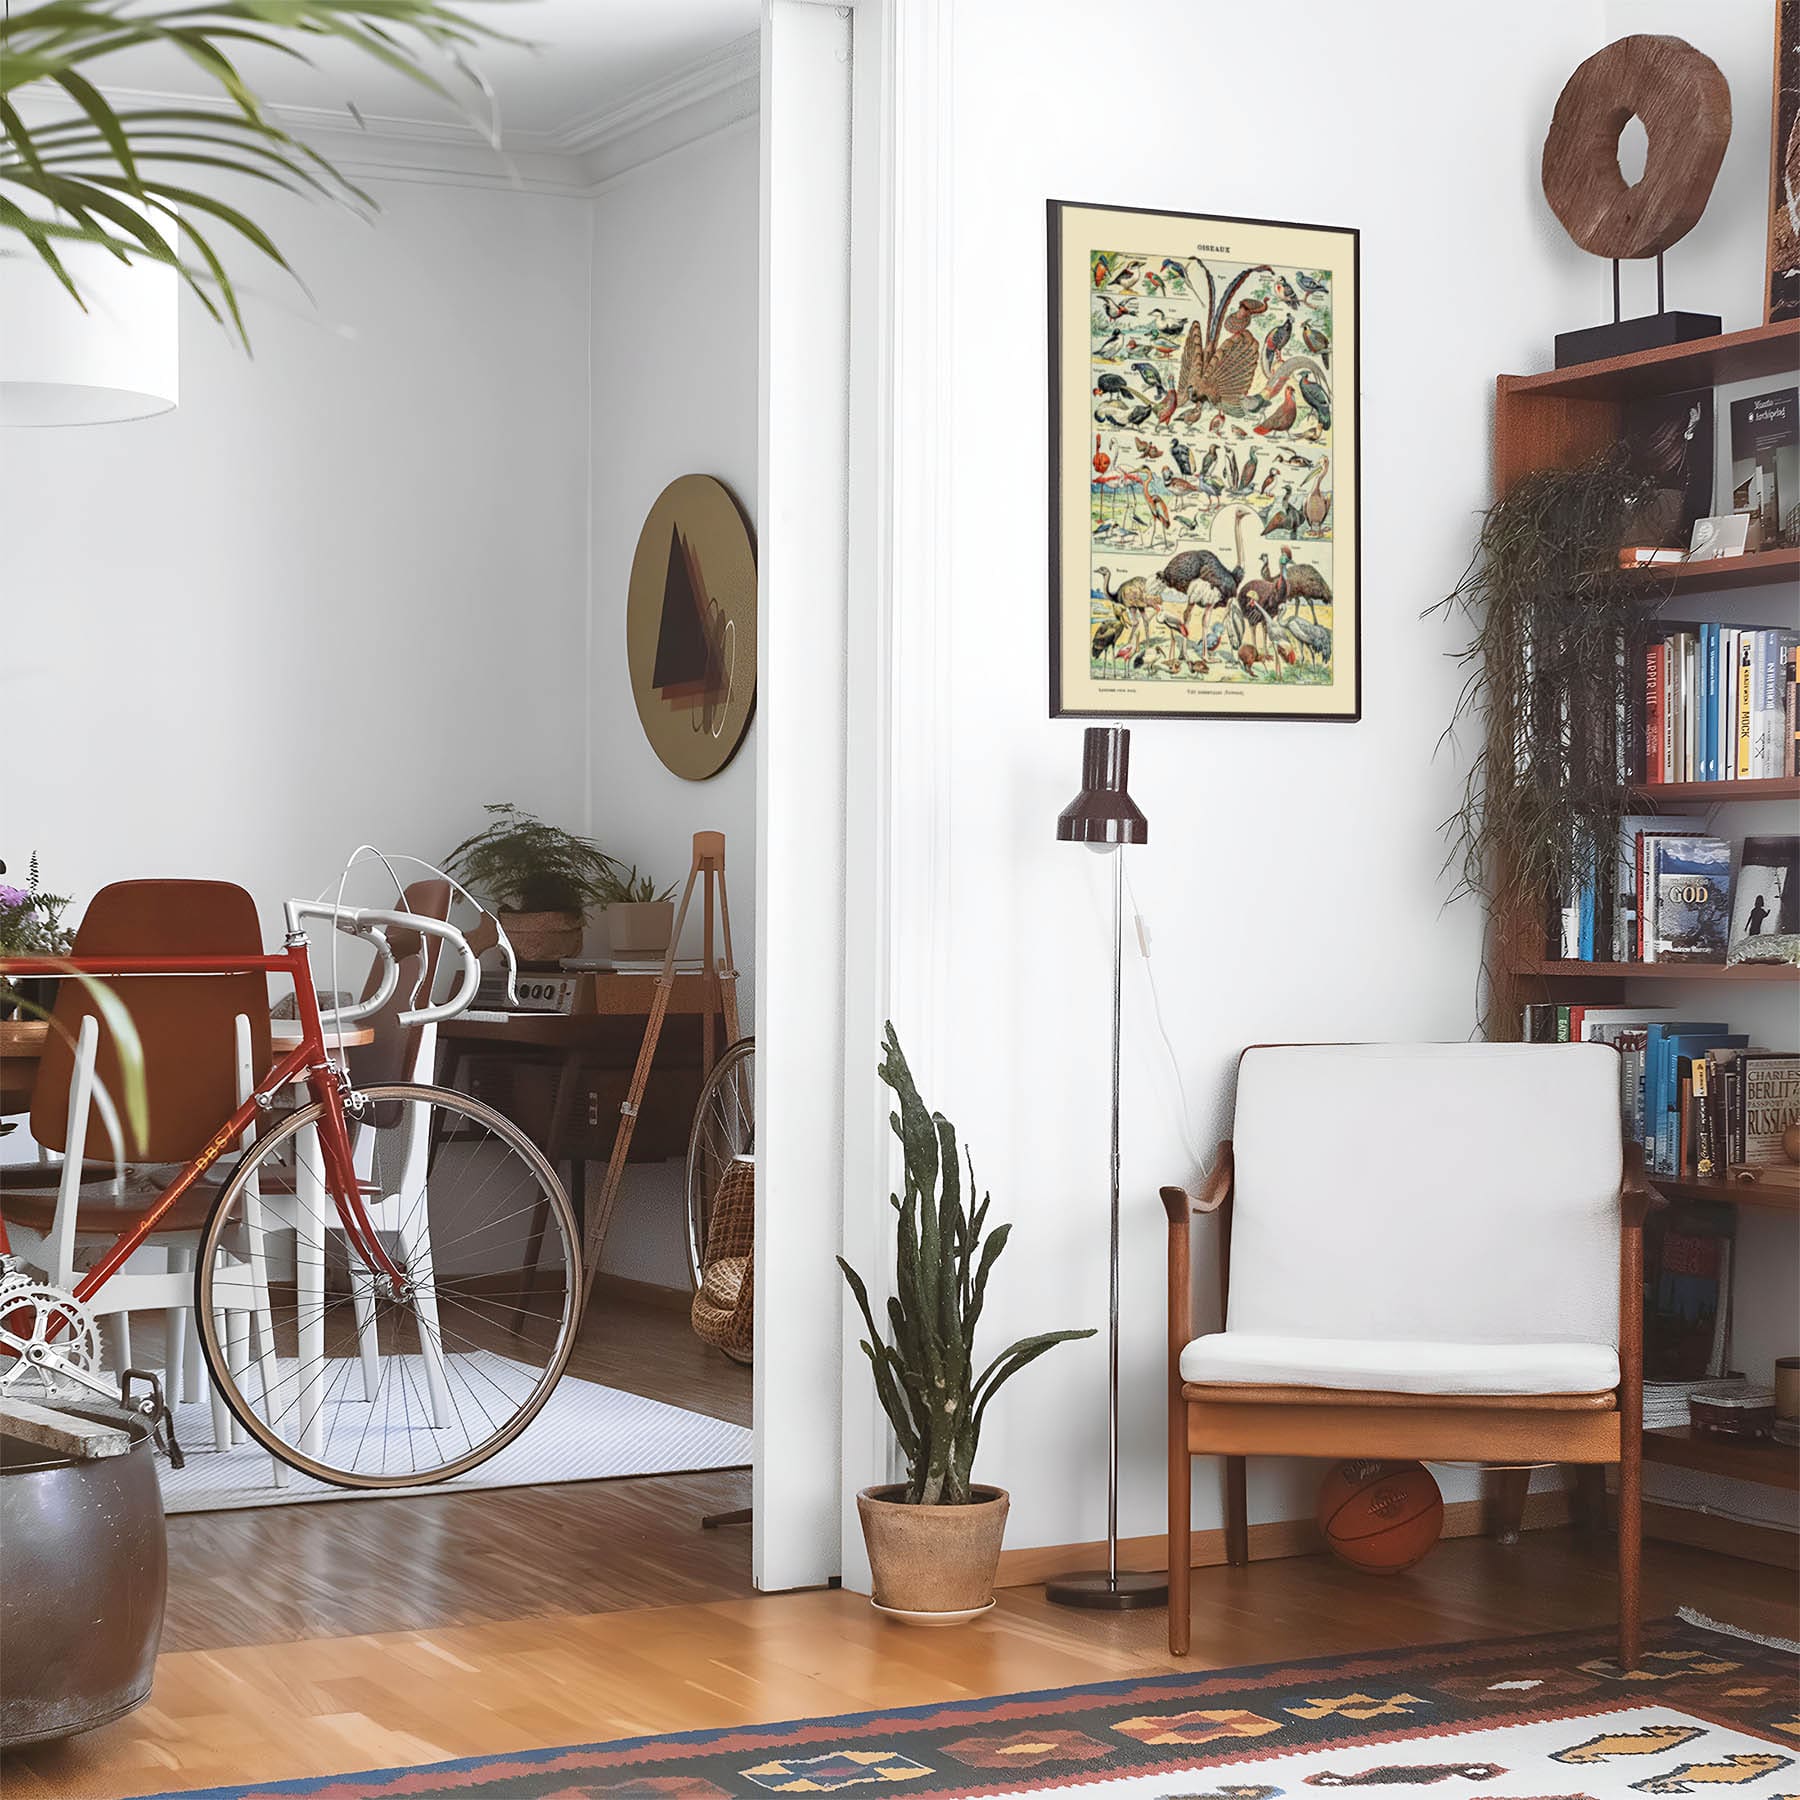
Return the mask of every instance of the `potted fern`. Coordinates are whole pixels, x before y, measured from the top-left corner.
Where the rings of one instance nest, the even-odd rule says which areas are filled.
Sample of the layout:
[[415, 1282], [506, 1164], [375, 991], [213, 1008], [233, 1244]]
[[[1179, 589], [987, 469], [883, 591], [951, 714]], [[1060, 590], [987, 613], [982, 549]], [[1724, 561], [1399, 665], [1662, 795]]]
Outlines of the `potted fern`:
[[502, 924], [522, 965], [550, 966], [580, 953], [586, 909], [609, 898], [618, 871], [611, 858], [590, 840], [547, 823], [510, 803], [487, 804], [488, 825], [452, 849], [445, 867], [473, 891], [496, 904]]
[[1092, 1329], [1054, 1331], [1018, 1340], [976, 1373], [974, 1340], [991, 1272], [1011, 1232], [1009, 1222], [984, 1235], [991, 1195], [973, 1205], [973, 1169], [960, 1163], [955, 1128], [942, 1115], [926, 1110], [890, 1022], [878, 1072], [899, 1101], [890, 1123], [903, 1148], [905, 1194], [889, 1196], [897, 1216], [896, 1294], [886, 1304], [891, 1336], [885, 1341], [874, 1317], [865, 1283], [841, 1256], [837, 1259], [869, 1329], [863, 1344], [879, 1396], [907, 1465], [906, 1482], [863, 1489], [857, 1497], [878, 1608], [909, 1623], [946, 1625], [972, 1618], [992, 1604], [994, 1579], [1009, 1501], [1004, 1489], [974, 1485], [971, 1476], [986, 1408], [1004, 1382], [1059, 1342], [1093, 1336]]

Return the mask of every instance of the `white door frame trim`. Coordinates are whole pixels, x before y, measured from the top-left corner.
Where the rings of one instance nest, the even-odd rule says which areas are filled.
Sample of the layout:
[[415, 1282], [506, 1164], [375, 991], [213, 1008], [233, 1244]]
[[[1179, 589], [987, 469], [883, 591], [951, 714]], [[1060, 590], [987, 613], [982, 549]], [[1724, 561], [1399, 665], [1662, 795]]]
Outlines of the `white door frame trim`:
[[[894, 1475], [894, 1451], [832, 1253], [839, 1251], [865, 1274], [878, 1308], [891, 1287], [893, 1151], [887, 1095], [874, 1073], [882, 1025], [893, 1014], [910, 1059], [927, 1080], [948, 1026], [936, 1004], [950, 892], [947, 779], [949, 608], [945, 442], [951, 298], [946, 286], [951, 193], [949, 0], [863, 0], [831, 8], [854, 32], [848, 206], [837, 242], [831, 217], [810, 218], [810, 255], [784, 255], [782, 196], [772, 191], [785, 122], [813, 120], [815, 154], [828, 154], [834, 92], [829, 71], [784, 59], [780, 33], [829, 0], [765, 0], [763, 88], [763, 718], [759, 736], [759, 926], [773, 941], [759, 945], [759, 1172], [757, 1585], [776, 1588], [841, 1576], [845, 1587], [868, 1590], [854, 1490]], [[832, 266], [844, 269], [847, 408], [841, 710], [816, 685], [820, 664], [773, 620], [794, 601], [779, 496], [789, 459], [818, 431], [823, 367], [799, 384], [782, 361], [781, 322], [804, 313], [823, 341], [838, 327]], [[791, 779], [817, 789], [817, 766], [795, 773], [800, 743], [809, 758], [834, 757], [843, 809], [835, 863], [815, 845], [799, 851], [782, 824]], [[835, 1039], [835, 1087], [810, 1092], [811, 1152], [779, 1135], [784, 1085], [817, 1078], [827, 1060], [816, 1030], [828, 1025]], [[774, 924], [799, 898], [814, 956], [782, 955]], [[787, 737], [788, 708], [811, 708], [805, 733]], [[769, 1028], [787, 1009], [795, 1037]], [[842, 956], [828, 980], [817, 959]]]

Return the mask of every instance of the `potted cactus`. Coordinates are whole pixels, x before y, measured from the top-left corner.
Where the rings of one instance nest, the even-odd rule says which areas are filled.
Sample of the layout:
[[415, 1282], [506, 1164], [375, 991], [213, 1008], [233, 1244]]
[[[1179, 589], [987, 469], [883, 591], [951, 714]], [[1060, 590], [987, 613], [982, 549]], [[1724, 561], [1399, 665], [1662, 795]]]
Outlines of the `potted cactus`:
[[908, 1469], [905, 1483], [863, 1489], [857, 1496], [878, 1609], [912, 1624], [954, 1624], [975, 1616], [993, 1603], [993, 1584], [1009, 1501], [1004, 1490], [973, 1484], [972, 1469], [986, 1407], [1004, 1382], [1059, 1342], [1092, 1336], [1092, 1329], [1055, 1331], [1018, 1340], [977, 1371], [974, 1340], [990, 1274], [1011, 1232], [1010, 1222], [984, 1234], [991, 1196], [973, 1205], [973, 1165], [960, 1163], [955, 1128], [942, 1115], [926, 1110], [890, 1022], [878, 1071], [899, 1102], [890, 1122], [903, 1150], [905, 1196], [889, 1196], [897, 1217], [896, 1294], [886, 1303], [891, 1336], [885, 1340], [874, 1318], [865, 1283], [841, 1256], [837, 1259], [869, 1329], [861, 1345]]

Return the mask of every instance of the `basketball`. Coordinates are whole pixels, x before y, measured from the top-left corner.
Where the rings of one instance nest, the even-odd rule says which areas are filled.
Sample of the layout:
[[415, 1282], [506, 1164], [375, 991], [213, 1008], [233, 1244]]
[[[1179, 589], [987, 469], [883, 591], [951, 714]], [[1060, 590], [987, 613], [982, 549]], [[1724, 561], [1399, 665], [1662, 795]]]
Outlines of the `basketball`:
[[1444, 1520], [1441, 1492], [1432, 1474], [1418, 1462], [1347, 1461], [1336, 1464], [1320, 1483], [1316, 1519], [1333, 1553], [1352, 1566], [1372, 1574], [1394, 1575], [1416, 1565], [1438, 1541]]

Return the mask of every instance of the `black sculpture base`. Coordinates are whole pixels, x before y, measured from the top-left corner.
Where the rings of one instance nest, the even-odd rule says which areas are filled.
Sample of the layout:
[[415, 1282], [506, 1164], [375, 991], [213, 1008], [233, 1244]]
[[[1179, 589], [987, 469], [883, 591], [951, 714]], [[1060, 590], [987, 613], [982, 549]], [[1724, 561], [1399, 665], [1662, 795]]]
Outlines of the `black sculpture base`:
[[1679, 311], [1666, 311], [1557, 334], [1555, 341], [1555, 367], [1560, 369], [1584, 363], [1661, 348], [1721, 334], [1723, 320], [1718, 316]]
[[1046, 1598], [1055, 1604], [1093, 1610], [1133, 1610], [1167, 1605], [1169, 1580], [1164, 1572], [1120, 1571], [1114, 1579], [1104, 1570], [1072, 1574], [1046, 1582]]

